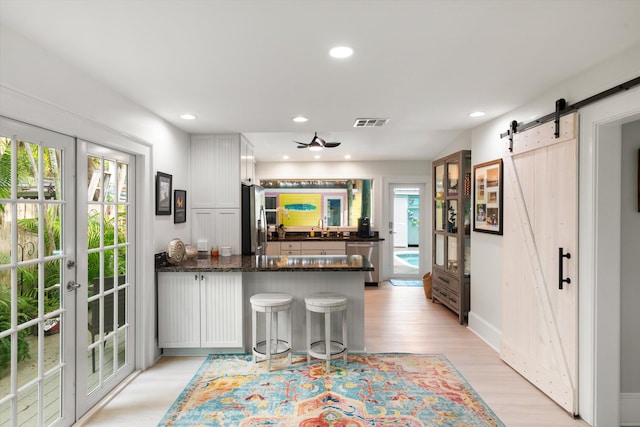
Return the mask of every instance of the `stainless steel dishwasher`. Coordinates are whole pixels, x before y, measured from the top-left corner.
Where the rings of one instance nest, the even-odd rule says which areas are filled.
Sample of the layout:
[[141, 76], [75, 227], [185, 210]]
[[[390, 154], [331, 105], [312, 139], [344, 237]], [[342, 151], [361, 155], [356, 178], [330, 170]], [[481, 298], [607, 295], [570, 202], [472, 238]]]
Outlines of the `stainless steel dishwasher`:
[[346, 251], [347, 255], [362, 255], [366, 257], [374, 267], [374, 271], [365, 271], [365, 284], [373, 284], [377, 285], [379, 281], [379, 241], [347, 241], [346, 246]]

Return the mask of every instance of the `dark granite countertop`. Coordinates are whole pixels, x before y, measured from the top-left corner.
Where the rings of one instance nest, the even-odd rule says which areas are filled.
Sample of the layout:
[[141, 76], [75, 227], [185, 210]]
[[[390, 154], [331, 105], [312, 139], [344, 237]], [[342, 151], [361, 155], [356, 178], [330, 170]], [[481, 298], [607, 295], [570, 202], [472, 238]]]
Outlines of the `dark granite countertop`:
[[272, 256], [248, 256], [235, 255], [228, 257], [210, 257], [191, 259], [176, 265], [159, 266], [155, 271], [160, 272], [260, 272], [273, 271], [277, 272], [290, 271], [306, 272], [321, 271], [373, 271], [374, 267], [367, 258], [360, 255], [294, 255]]

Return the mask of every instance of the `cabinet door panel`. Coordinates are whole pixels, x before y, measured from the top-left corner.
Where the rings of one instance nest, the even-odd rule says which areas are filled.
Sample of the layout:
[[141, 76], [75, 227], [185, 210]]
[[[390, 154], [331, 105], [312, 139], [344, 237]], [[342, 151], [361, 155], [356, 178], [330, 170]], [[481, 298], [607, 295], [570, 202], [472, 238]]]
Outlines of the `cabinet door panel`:
[[190, 203], [193, 208], [240, 208], [240, 136], [235, 134], [227, 135], [197, 135], [192, 137], [191, 142], [190, 162], [191, 172], [191, 186]]
[[200, 314], [198, 309], [200, 302], [200, 284], [197, 273], [159, 273], [158, 278], [158, 333], [159, 347], [163, 348], [200, 347]]
[[242, 273], [219, 273], [204, 273], [204, 279], [201, 284], [201, 296], [200, 309], [202, 318], [201, 347], [233, 348], [243, 346], [242, 303]]
[[217, 244], [219, 246], [230, 246], [231, 248], [232, 254], [241, 254], [241, 226], [240, 209], [216, 209], [214, 220], [214, 229], [213, 244]]

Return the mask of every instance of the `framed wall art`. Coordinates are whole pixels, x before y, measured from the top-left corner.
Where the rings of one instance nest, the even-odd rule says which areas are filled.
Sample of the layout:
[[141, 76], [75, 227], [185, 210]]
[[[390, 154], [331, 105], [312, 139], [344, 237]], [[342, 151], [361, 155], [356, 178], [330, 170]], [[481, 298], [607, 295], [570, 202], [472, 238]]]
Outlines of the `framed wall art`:
[[160, 172], [157, 172], [156, 177], [156, 215], [171, 215], [172, 201], [172, 175]]
[[503, 181], [502, 159], [492, 161], [480, 164], [474, 166], [474, 182], [473, 231], [490, 233], [503, 235]]
[[187, 205], [186, 192], [185, 190], [174, 190], [174, 223], [182, 223], [186, 222], [186, 209]]

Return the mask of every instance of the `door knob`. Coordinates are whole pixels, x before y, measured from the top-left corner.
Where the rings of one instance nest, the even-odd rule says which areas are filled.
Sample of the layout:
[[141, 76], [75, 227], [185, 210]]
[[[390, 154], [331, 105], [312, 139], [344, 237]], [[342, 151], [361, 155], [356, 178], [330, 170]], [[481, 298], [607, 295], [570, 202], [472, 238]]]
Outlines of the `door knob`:
[[66, 287], [67, 291], [72, 291], [80, 287], [82, 285], [74, 281], [71, 280], [67, 282]]

